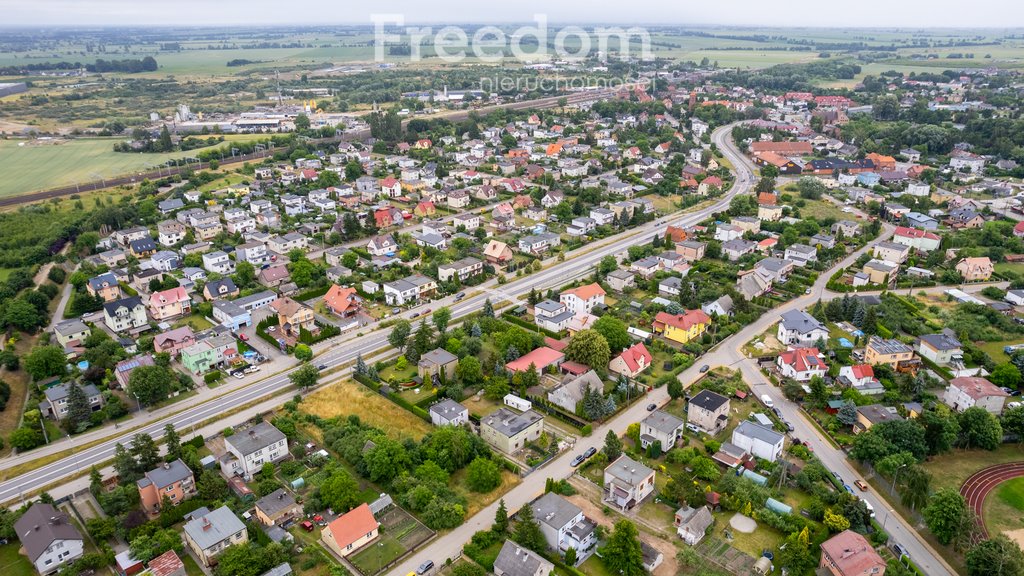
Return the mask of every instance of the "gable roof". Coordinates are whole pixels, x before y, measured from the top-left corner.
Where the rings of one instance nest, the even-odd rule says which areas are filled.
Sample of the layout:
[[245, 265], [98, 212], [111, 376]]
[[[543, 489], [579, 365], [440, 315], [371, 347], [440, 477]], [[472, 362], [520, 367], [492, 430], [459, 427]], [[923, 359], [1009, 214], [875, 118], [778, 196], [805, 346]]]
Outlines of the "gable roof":
[[790, 310], [781, 315], [783, 328], [788, 331], [796, 331], [801, 334], [808, 334], [817, 330], [827, 331], [824, 325], [814, 317], [802, 310]]
[[184, 525], [184, 531], [200, 549], [205, 550], [220, 542], [245, 529], [245, 525], [238, 518], [227, 506], [223, 506], [200, 517], [192, 519]]
[[671, 326], [683, 330], [688, 330], [697, 325], [707, 324], [711, 322], [711, 318], [707, 314], [700, 310], [688, 310], [683, 314], [674, 315], [667, 312], [658, 312], [653, 323], [667, 326]]
[[749, 420], [743, 420], [740, 424], [734, 431], [734, 433], [745, 437], [759, 440], [774, 446], [784, 440], [784, 435], [754, 422]]
[[875, 551], [873, 547], [864, 536], [850, 530], [846, 530], [821, 543], [821, 549], [832, 561], [841, 574], [845, 576], [865, 575], [883, 571], [887, 564]]
[[695, 396], [689, 402], [691, 406], [697, 406], [706, 410], [713, 412], [717, 411], [724, 404], [728, 402], [728, 398], [709, 390], [702, 390]]
[[683, 420], [667, 412], [660, 410], [656, 410], [647, 415], [642, 422], [651, 428], [667, 434], [672, 434], [686, 423]]
[[356, 289], [349, 287], [343, 287], [334, 283], [325, 295], [323, 299], [324, 303], [336, 312], [344, 312], [358, 304], [359, 298]]
[[342, 551], [351, 544], [378, 528], [379, 524], [374, 517], [368, 504], [365, 503], [337, 518], [328, 525], [332, 537]]
[[72, 523], [67, 515], [48, 503], [36, 503], [25, 512], [14, 525], [15, 531], [24, 548], [30, 560], [34, 562], [46, 551], [53, 542], [60, 540], [83, 540], [82, 536]]
[[537, 554], [510, 540], [506, 540], [494, 563], [494, 570], [506, 576], [534, 576], [539, 572], [550, 573], [555, 566]]
[[562, 296], [573, 295], [583, 300], [588, 300], [594, 297], [607, 295], [605, 291], [597, 282], [566, 290], [561, 293]]
[[642, 342], [640, 342], [624, 350], [619, 356], [623, 360], [630, 371], [634, 372], [640, 368], [640, 359], [644, 360], [643, 365], [648, 366], [652, 363], [653, 357]]
[[964, 393], [976, 400], [980, 398], [991, 396], [1000, 397], [1007, 397], [1008, 394], [985, 378], [979, 377], [959, 377], [951, 380], [950, 385], [959, 389]]
[[811, 370], [815, 370], [828, 371], [827, 365], [818, 357], [820, 351], [815, 347], [811, 348], [796, 348], [783, 353], [779, 355], [779, 361], [783, 364], [791, 366], [797, 372], [805, 372]]
[[149, 562], [148, 567], [153, 576], [171, 576], [179, 571], [184, 572], [185, 568], [183, 563], [174, 550], [169, 550], [153, 559]]

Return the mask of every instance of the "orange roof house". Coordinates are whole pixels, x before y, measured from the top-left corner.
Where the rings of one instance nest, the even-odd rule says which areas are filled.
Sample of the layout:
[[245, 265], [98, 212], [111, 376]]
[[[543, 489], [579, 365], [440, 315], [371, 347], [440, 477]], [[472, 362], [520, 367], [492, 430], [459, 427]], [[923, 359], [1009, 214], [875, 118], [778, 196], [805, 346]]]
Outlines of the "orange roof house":
[[883, 155], [876, 153], [870, 153], [866, 155], [866, 159], [870, 160], [875, 166], [876, 170], [888, 171], [892, 171], [896, 169], [896, 162], [895, 157]]
[[436, 213], [436, 208], [433, 202], [427, 201], [422, 201], [424, 202], [419, 202], [414, 210], [414, 214], [418, 216], [427, 216], [432, 215]]
[[343, 557], [347, 557], [378, 537], [379, 524], [375, 519], [367, 503], [363, 504], [334, 520], [323, 529], [321, 536], [322, 542], [339, 555]]
[[358, 313], [361, 308], [362, 298], [358, 296], [357, 292], [354, 288], [348, 287], [341, 287], [335, 283], [324, 296], [323, 301], [328, 310], [337, 315], [344, 317], [349, 317]]
[[540, 373], [549, 366], [559, 366], [564, 360], [564, 354], [550, 347], [545, 346], [536, 349], [521, 357], [506, 364], [506, 369], [511, 372], [521, 372], [529, 370], [531, 364]]
[[631, 347], [626, 349], [620, 354], [611, 360], [609, 364], [609, 372], [634, 378], [649, 367], [653, 361], [653, 357], [642, 342], [636, 344]]
[[776, 205], [778, 200], [778, 196], [771, 192], [761, 192], [758, 196], [758, 204], [763, 205]]
[[547, 146], [546, 153], [547, 156], [555, 156], [559, 155], [562, 151], [562, 143], [552, 143]]

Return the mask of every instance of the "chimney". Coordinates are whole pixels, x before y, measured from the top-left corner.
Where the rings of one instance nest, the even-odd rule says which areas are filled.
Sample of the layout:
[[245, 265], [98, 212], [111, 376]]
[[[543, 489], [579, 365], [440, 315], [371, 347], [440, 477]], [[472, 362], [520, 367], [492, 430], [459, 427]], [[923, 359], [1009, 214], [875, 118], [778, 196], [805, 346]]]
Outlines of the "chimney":
[[168, 463], [164, 463], [163, 465], [163, 469], [165, 470], [169, 470], [170, 468], [170, 464]]
[[212, 528], [212, 524], [210, 523], [209, 519], [204, 517], [203, 520], [203, 524], [202, 529], [204, 532], [208, 531]]

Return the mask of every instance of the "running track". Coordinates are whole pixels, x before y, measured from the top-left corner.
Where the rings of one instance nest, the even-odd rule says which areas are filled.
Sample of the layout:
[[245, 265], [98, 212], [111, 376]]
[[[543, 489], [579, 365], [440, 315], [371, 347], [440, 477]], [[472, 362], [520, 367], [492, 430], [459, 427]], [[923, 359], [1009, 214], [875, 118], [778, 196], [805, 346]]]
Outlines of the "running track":
[[985, 498], [998, 484], [1014, 478], [1024, 476], [1024, 462], [1017, 462], [992, 466], [975, 473], [965, 481], [960, 490], [960, 494], [964, 497], [969, 508], [975, 512], [986, 537], [988, 536], [983, 519], [983, 506]]

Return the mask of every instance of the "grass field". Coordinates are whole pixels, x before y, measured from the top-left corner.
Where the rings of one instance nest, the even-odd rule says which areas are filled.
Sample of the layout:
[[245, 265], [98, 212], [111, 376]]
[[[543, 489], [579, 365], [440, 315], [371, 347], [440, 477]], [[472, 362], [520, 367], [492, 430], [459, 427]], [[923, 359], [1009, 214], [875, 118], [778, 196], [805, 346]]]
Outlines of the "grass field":
[[990, 533], [1007, 532], [1024, 528], [1024, 478], [1016, 478], [1000, 484], [986, 499], [984, 503], [984, 518], [985, 524]]
[[161, 154], [138, 154], [113, 152], [113, 146], [121, 138], [83, 138], [71, 140], [61, 144], [49, 144], [35, 143], [22, 140], [0, 140], [0, 170], [5, 176], [0, 182], [0, 197], [10, 196], [67, 185], [151, 170], [170, 159], [194, 156], [199, 150]]
[[384, 430], [388, 435], [398, 439], [409, 437], [419, 440], [432, 429], [429, 424], [400, 407], [363, 386], [351, 381], [339, 381], [309, 395], [303, 402], [303, 410], [324, 418], [356, 414], [366, 423]]
[[14, 542], [0, 546], [0, 571], [7, 576], [31, 576], [36, 573], [31, 563], [26, 556], [19, 554], [20, 543]]
[[451, 485], [455, 487], [456, 491], [467, 499], [467, 517], [471, 517], [479, 511], [492, 503], [510, 490], [520, 482], [520, 478], [516, 475], [506, 470], [502, 470], [501, 484], [495, 489], [489, 493], [483, 494], [470, 491], [466, 486], [465, 477], [466, 469], [464, 468], [455, 473], [452, 477]]
[[994, 451], [976, 450], [957, 450], [931, 458], [921, 466], [932, 475], [932, 487], [934, 491], [943, 488], [953, 488], [958, 490], [966, 479], [974, 473], [984, 468], [1001, 463], [1024, 461], [1024, 453], [1017, 444], [1004, 444]]

